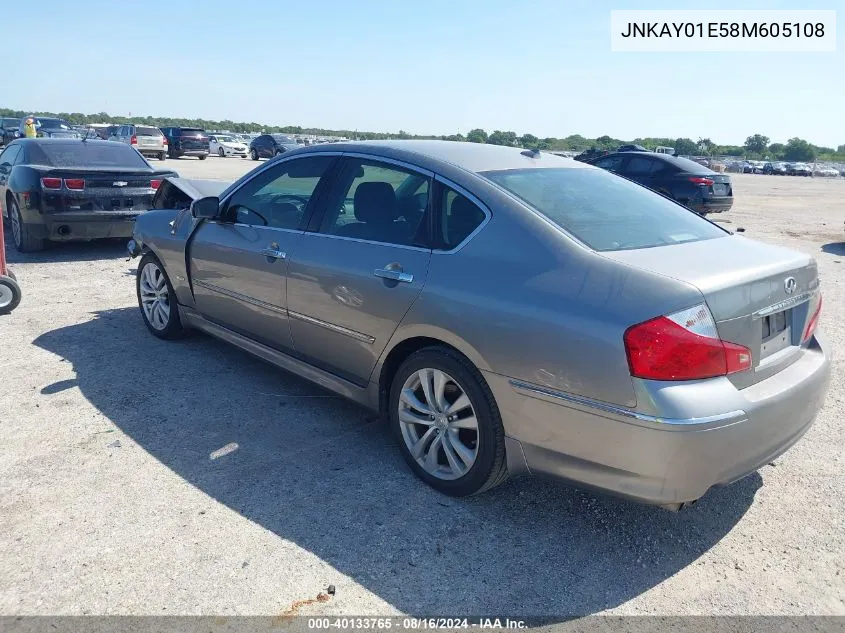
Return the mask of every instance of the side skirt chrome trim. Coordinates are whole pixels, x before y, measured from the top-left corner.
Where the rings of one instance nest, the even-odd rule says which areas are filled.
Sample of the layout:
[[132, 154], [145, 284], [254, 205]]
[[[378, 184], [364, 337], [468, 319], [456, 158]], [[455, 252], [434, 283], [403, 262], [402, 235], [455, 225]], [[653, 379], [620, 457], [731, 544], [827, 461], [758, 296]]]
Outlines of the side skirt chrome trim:
[[297, 312], [288, 311], [288, 315], [292, 318], [306, 322], [355, 339], [372, 345], [375, 341], [375, 337], [362, 333], [337, 325], [314, 318]]
[[284, 370], [288, 371], [353, 401], [369, 409], [377, 410], [378, 406], [371, 403], [368, 388], [360, 387], [343, 379], [248, 338], [229, 329], [209, 321], [193, 310], [180, 305], [180, 314], [186, 325], [202, 331], [231, 344]]
[[216, 293], [275, 312], [282, 315], [287, 316], [287, 310], [278, 306], [235, 292], [201, 280], [194, 280], [194, 285], [199, 286]]
[[566, 406], [573, 404], [597, 410], [627, 419], [629, 421], [643, 423], [667, 430], [682, 430], [687, 427], [699, 425], [708, 426], [723, 426], [746, 420], [748, 415], [742, 410], [737, 410], [715, 415], [693, 418], [664, 418], [645, 414], [621, 407], [589, 398], [552, 390], [511, 378], [510, 384], [518, 392], [527, 396], [554, 401], [558, 404]]

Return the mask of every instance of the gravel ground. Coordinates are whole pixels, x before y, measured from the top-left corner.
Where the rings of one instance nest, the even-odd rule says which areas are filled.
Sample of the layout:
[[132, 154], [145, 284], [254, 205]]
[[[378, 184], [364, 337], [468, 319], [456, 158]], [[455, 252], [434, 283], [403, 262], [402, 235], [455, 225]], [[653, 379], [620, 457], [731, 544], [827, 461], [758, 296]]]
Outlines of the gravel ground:
[[[520, 478], [482, 497], [459, 500], [442, 497], [416, 480], [405, 466], [389, 432], [366, 411], [201, 334], [172, 344], [147, 334], [134, 300], [134, 261], [127, 263], [121, 242], [64, 245], [33, 256], [9, 255], [26, 295], [19, 309], [0, 321], [0, 535], [0, 614], [288, 614], [459, 614], [544, 615], [591, 614], [845, 614], [845, 475], [841, 418], [843, 370], [840, 352], [826, 406], [805, 438], [772, 465], [730, 487], [710, 492], [696, 507], [678, 514], [579, 491], [557, 483]], [[845, 180], [734, 175], [737, 203], [723, 219], [752, 237], [810, 252], [818, 259], [825, 299], [821, 325], [834, 351], [841, 350], [845, 331], [845, 292], [840, 276], [845, 268]], [[255, 165], [250, 160], [167, 161], [184, 176], [234, 179]], [[332, 584], [337, 593], [314, 600]]]

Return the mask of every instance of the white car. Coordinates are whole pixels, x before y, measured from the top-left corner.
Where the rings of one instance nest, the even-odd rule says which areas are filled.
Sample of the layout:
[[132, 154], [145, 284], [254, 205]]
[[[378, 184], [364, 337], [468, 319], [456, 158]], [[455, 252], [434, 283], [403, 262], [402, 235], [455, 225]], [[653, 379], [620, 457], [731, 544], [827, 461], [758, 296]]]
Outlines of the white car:
[[211, 154], [216, 154], [221, 157], [235, 156], [246, 157], [248, 154], [248, 146], [233, 136], [222, 134], [211, 134], [209, 137], [209, 148]]

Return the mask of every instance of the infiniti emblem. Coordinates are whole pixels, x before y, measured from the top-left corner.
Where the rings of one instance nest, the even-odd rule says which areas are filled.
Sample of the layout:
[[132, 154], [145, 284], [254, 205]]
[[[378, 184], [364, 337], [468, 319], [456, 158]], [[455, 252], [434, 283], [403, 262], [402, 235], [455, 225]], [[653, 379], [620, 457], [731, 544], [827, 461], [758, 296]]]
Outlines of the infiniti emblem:
[[787, 294], [793, 294], [797, 287], [797, 280], [793, 277], [787, 277], [784, 281], [784, 289]]
[[113, 181], [113, 186], [118, 187], [123, 187], [128, 185], [128, 182], [124, 181], [115, 181], [114, 183]]

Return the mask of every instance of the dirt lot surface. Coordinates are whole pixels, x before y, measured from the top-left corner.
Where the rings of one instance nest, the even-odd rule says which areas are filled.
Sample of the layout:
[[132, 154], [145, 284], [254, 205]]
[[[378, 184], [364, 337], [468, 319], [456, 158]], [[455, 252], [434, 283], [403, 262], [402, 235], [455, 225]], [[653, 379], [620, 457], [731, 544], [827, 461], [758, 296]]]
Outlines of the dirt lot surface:
[[[845, 614], [845, 465], [843, 461], [843, 342], [845, 338], [845, 181], [733, 174], [737, 203], [722, 219], [750, 237], [799, 249], [818, 258], [825, 301], [821, 326], [837, 357], [832, 386], [823, 412], [803, 440], [773, 464], [730, 487], [712, 491], [695, 508], [676, 514], [532, 479], [515, 480], [482, 497], [460, 500], [442, 497], [418, 481], [405, 466], [388, 430], [364, 410], [201, 334], [173, 344], [157, 340], [144, 329], [134, 296], [135, 261], [127, 262], [121, 243], [72, 244], [29, 256], [9, 254], [26, 296], [19, 309], [0, 321], [0, 614], [283, 614], [334, 585], [337, 593], [298, 608], [301, 614], [482, 614], [562, 616], [568, 614]], [[233, 179], [255, 166], [250, 160], [209, 158], [167, 161], [184, 176]]]

